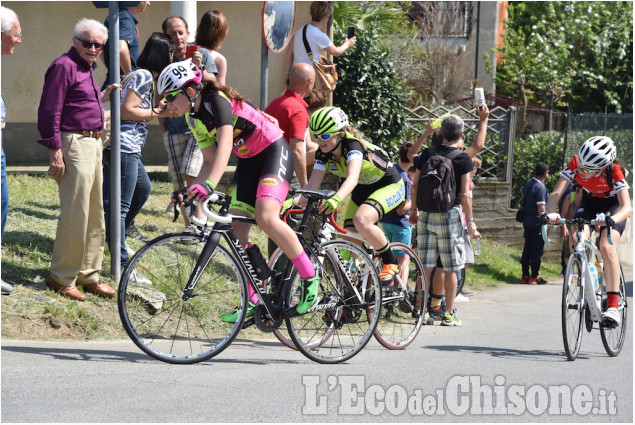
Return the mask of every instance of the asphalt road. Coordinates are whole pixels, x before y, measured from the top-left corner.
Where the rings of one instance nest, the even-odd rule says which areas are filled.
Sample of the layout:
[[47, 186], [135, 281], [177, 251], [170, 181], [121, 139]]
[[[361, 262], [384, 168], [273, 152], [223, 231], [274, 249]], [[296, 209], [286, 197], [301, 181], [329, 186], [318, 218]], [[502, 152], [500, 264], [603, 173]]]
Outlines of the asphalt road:
[[[464, 325], [460, 328], [424, 327], [414, 344], [404, 351], [388, 351], [374, 341], [346, 364], [319, 366], [274, 340], [256, 341], [239, 340], [212, 361], [190, 366], [168, 365], [146, 356], [130, 341], [58, 342], [2, 340], [1, 422], [417, 422], [633, 422], [633, 351], [632, 310], [629, 314], [627, 342], [620, 356], [612, 359], [605, 354], [598, 329], [584, 334], [580, 356], [575, 362], [567, 361], [563, 351], [560, 320], [560, 282], [544, 286], [512, 285], [474, 295], [469, 302], [457, 304]], [[632, 273], [628, 274], [629, 305], [632, 305]]]

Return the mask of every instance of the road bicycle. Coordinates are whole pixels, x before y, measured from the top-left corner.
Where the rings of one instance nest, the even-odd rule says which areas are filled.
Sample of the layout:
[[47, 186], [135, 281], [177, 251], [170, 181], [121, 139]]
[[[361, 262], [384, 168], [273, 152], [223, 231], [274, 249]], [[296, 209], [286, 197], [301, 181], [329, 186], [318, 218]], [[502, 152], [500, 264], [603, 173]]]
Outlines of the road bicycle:
[[[118, 291], [118, 308], [124, 328], [131, 339], [142, 351], [155, 358], [169, 363], [186, 364], [207, 360], [217, 355], [229, 346], [243, 328], [255, 324], [261, 331], [272, 332], [281, 326], [284, 321], [295, 346], [309, 359], [322, 363], [337, 363], [350, 359], [361, 351], [373, 335], [381, 308], [381, 286], [372, 259], [360, 248], [349, 242], [308, 240], [299, 234], [300, 242], [312, 261], [320, 280], [317, 303], [302, 315], [294, 310], [300, 295], [300, 277], [290, 261], [282, 272], [269, 275], [259, 267], [258, 254], [242, 247], [230, 224], [234, 221], [256, 224], [253, 218], [228, 214], [231, 197], [215, 191], [201, 206], [205, 216], [214, 224], [209, 228], [206, 220], [200, 220], [193, 216], [193, 209], [189, 208], [190, 219], [202, 230], [196, 234], [187, 232], [166, 234], [155, 239], [136, 252], [123, 272]], [[309, 199], [309, 204], [314, 204], [335, 192], [297, 191]], [[259, 298], [252, 317], [246, 320], [248, 305], [248, 284]], [[339, 255], [344, 250], [354, 253], [359, 274], [350, 274], [350, 263]], [[232, 313], [236, 316], [233, 321], [222, 320]], [[210, 204], [217, 207], [218, 212], [209, 209]], [[304, 224], [309, 216], [308, 211], [303, 218]], [[138, 279], [139, 275], [146, 276], [146, 280]]]
[[[605, 286], [601, 285], [595, 286], [589, 265], [594, 263], [601, 264], [601, 253], [592, 240], [586, 237], [585, 226], [595, 226], [595, 220], [586, 220], [582, 218], [560, 219], [560, 224], [571, 225], [576, 229], [577, 239], [574, 252], [570, 256], [564, 277], [562, 297], [562, 330], [565, 352], [569, 361], [575, 360], [579, 353], [584, 326], [589, 333], [597, 323], [604, 347], [609, 356], [618, 356], [623, 347], [625, 339], [627, 326], [627, 312], [628, 306], [623, 272], [620, 265], [620, 274], [618, 302], [618, 310], [621, 316], [621, 321], [620, 325], [604, 323], [601, 318], [602, 311], [606, 310], [607, 296]], [[545, 242], [549, 243], [545, 222], [543, 220], [542, 235]], [[613, 244], [611, 237], [611, 228], [607, 227], [608, 243]]]
[[[425, 302], [426, 296], [426, 288], [423, 271], [423, 267], [415, 251], [410, 247], [402, 243], [391, 243], [390, 247], [396, 255], [406, 255], [409, 259], [408, 274], [405, 280], [400, 275], [396, 276], [393, 285], [382, 285], [382, 307], [381, 312], [374, 335], [378, 342], [386, 348], [393, 350], [400, 350], [405, 348], [413, 342], [418, 334], [423, 323]], [[329, 240], [346, 237], [357, 241], [372, 258], [376, 265], [377, 274], [382, 266], [379, 255], [367, 244], [361, 234], [343, 228], [334, 220], [334, 214], [329, 214], [328, 221], [323, 221], [315, 233], [317, 237], [323, 240]], [[270, 258], [269, 265], [272, 270], [283, 268], [287, 260], [281, 250], [277, 249]], [[296, 349], [292, 341], [281, 329], [277, 329], [274, 333], [279, 340], [290, 348]], [[284, 219], [291, 215], [306, 213], [303, 209], [292, 209], [286, 212]], [[356, 267], [354, 262], [352, 272], [356, 273]]]

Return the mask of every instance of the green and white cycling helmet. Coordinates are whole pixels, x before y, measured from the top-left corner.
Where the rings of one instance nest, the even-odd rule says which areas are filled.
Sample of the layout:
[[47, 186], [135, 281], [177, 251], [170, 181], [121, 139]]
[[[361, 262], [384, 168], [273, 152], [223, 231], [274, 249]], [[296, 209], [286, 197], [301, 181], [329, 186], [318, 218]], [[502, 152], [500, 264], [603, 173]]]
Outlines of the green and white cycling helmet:
[[593, 171], [598, 171], [602, 170], [611, 164], [616, 159], [616, 148], [614, 142], [609, 137], [601, 136], [594, 136], [585, 141], [580, 148], [578, 154], [578, 163], [582, 168]]
[[309, 129], [312, 134], [335, 134], [342, 130], [349, 125], [348, 117], [344, 111], [337, 107], [325, 107], [318, 110], [312, 114], [309, 123]]

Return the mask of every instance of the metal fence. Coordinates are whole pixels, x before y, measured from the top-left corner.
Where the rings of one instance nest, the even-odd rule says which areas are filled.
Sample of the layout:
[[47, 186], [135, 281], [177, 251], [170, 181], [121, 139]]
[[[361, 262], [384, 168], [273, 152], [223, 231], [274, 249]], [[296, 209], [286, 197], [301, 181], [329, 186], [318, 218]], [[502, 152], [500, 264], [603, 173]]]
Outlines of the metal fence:
[[[507, 182], [511, 182], [513, 166], [513, 151], [515, 132], [516, 108], [512, 107], [508, 109], [497, 106], [490, 110], [485, 147], [478, 155], [483, 159], [483, 164], [478, 173], [479, 178], [489, 179]], [[406, 124], [406, 134], [409, 140], [416, 140], [424, 131], [430, 119], [437, 118], [447, 113], [455, 114], [461, 117], [465, 123], [464, 137], [466, 147], [472, 143], [478, 129], [479, 119], [477, 109], [456, 105], [440, 105], [430, 107], [418, 106], [410, 110], [408, 116]]]

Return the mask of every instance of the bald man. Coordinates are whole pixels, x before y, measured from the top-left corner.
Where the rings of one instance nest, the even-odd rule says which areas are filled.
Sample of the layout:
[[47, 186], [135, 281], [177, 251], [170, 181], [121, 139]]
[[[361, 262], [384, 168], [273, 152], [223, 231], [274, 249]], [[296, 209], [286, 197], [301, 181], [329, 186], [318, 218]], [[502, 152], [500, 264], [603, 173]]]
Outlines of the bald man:
[[295, 174], [301, 186], [305, 186], [307, 182], [306, 157], [304, 138], [308, 123], [307, 103], [303, 99], [313, 90], [315, 79], [315, 73], [312, 66], [304, 63], [298, 63], [291, 68], [288, 88], [283, 95], [273, 100], [264, 111], [276, 118], [285, 138], [289, 143], [294, 156], [295, 164]]

